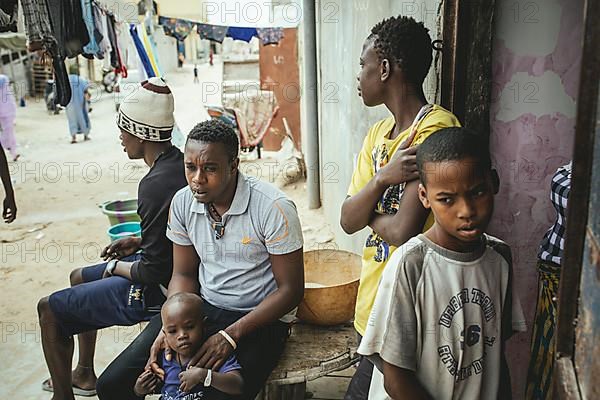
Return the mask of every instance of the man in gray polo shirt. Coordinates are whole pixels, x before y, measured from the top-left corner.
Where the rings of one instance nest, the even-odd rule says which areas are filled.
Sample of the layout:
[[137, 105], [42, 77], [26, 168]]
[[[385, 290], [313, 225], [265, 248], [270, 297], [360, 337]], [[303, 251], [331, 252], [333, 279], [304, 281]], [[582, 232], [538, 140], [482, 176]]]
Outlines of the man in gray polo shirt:
[[[238, 138], [233, 129], [218, 121], [206, 121], [193, 128], [187, 139], [184, 156], [186, 177], [189, 186], [177, 192], [172, 201], [166, 236], [173, 242], [173, 273], [169, 286], [169, 296], [179, 292], [199, 293], [205, 302], [203, 308], [206, 316], [207, 338], [204, 344], [188, 364], [217, 371], [225, 360], [234, 352], [241, 366], [244, 383], [243, 399], [254, 399], [278, 361], [288, 335], [287, 322], [302, 298], [304, 289], [302, 232], [295, 205], [284, 194], [272, 185], [246, 176], [239, 171]], [[144, 365], [139, 363], [154, 340], [147, 365], [158, 375], [164, 377], [164, 372], [158, 363], [159, 350], [165, 346], [159, 318], [155, 318], [132, 344], [109, 367], [99, 379], [99, 398], [133, 399], [127, 386], [142, 372]]]

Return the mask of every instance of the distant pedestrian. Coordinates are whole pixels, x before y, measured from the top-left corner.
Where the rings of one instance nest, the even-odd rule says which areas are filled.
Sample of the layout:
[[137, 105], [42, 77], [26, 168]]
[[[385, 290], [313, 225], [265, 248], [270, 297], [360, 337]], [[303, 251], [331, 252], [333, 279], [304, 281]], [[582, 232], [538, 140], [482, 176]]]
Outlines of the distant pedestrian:
[[198, 74], [198, 69], [196, 64], [195, 63], [193, 71], [194, 77], [194, 84], [199, 83]]
[[2, 132], [0, 134], [0, 141], [3, 147], [10, 151], [13, 161], [17, 161], [19, 157], [17, 150], [17, 144], [14, 130], [16, 115], [16, 104], [14, 96], [10, 87], [10, 79], [5, 75], [0, 74], [0, 127]]
[[77, 143], [76, 134], [84, 134], [84, 140], [89, 140], [89, 135], [91, 127], [90, 121], [88, 113], [89, 107], [87, 93], [89, 86], [89, 82], [85, 79], [79, 76], [77, 65], [72, 65], [69, 71], [69, 82], [71, 86], [72, 95], [71, 99], [66, 108], [66, 110], [71, 138], [71, 143]]
[[214, 51], [212, 46], [211, 44], [209, 51], [209, 65], [211, 66], [215, 65], [213, 63]]

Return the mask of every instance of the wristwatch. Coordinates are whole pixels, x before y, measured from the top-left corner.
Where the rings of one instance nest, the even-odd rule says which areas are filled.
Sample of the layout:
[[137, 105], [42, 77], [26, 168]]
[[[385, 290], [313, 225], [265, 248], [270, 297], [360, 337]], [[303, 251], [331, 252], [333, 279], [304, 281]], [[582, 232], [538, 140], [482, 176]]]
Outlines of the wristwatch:
[[112, 276], [116, 267], [118, 260], [114, 259], [112, 260], [110, 260], [107, 264], [105, 271], [106, 272], [108, 276]]
[[213, 370], [209, 369], [207, 370], [207, 374], [204, 381], [204, 387], [210, 387], [212, 382], [212, 371]]

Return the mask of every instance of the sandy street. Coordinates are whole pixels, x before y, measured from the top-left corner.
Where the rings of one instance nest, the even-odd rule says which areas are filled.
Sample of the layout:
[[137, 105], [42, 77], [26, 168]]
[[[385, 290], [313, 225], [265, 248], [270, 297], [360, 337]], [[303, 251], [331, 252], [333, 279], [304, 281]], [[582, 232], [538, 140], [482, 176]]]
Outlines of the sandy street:
[[[65, 111], [57, 115], [49, 115], [42, 100], [29, 99], [27, 107], [18, 109], [16, 130], [21, 158], [10, 166], [16, 193], [18, 216], [12, 225], [0, 225], [0, 281], [2, 305], [0, 309], [1, 338], [0, 349], [1, 368], [0, 399], [49, 399], [51, 394], [41, 391], [40, 384], [48, 375], [42, 352], [36, 309], [38, 299], [69, 285], [69, 272], [76, 267], [93, 264], [99, 261], [99, 252], [108, 242], [107, 229], [110, 223], [97, 206], [107, 200], [136, 198], [137, 183], [148, 169], [141, 160], [128, 160], [120, 145], [115, 120], [114, 97], [104, 93], [93, 101], [91, 141], [70, 144]], [[184, 70], [167, 75], [168, 82], [175, 95], [177, 121], [184, 132], [207, 117], [202, 101], [217, 102], [218, 95], [203, 100], [201, 94], [202, 84], [193, 85], [191, 66], [187, 66]], [[304, 181], [285, 189], [298, 206], [305, 233], [305, 249], [314, 249], [319, 243], [331, 241], [333, 237], [324, 221], [320, 210], [307, 210]], [[117, 327], [104, 330], [99, 335], [96, 360], [97, 374], [139, 333], [140, 326], [131, 327]], [[244, 162], [241, 169], [274, 181], [272, 160], [264, 159], [259, 162]], [[219, 67], [200, 66], [200, 76], [207, 82], [220, 82]]]

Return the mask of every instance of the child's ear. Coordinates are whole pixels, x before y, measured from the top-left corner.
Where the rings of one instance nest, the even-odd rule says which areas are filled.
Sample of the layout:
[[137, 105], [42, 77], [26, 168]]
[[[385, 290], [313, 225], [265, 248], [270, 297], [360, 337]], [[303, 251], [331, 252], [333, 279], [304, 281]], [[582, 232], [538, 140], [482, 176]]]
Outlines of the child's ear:
[[380, 80], [383, 82], [389, 78], [391, 71], [391, 64], [388, 59], [383, 59], [381, 63], [381, 75]]
[[420, 183], [418, 187], [418, 195], [421, 202], [424, 208], [428, 209], [431, 208], [430, 202], [429, 201], [427, 197], [427, 190], [423, 183]]
[[493, 193], [496, 194], [499, 192], [499, 188], [500, 182], [499, 176], [496, 169], [492, 169], [491, 172], [492, 181], [493, 189]]

